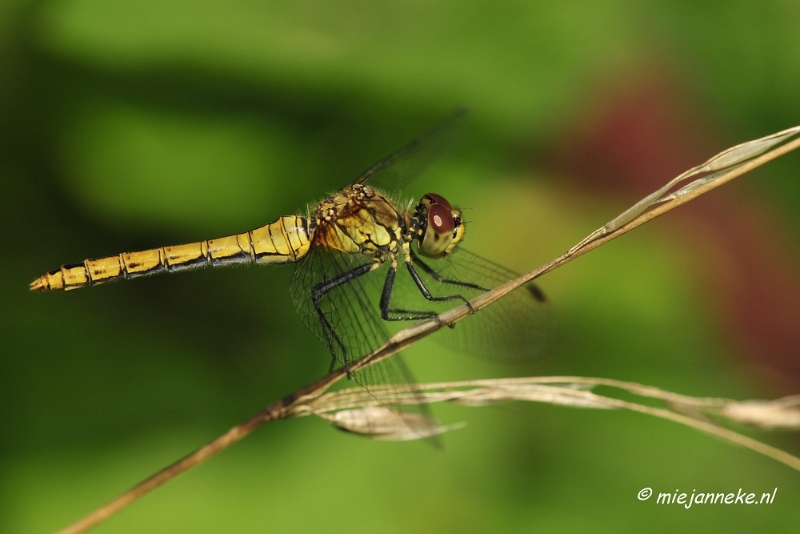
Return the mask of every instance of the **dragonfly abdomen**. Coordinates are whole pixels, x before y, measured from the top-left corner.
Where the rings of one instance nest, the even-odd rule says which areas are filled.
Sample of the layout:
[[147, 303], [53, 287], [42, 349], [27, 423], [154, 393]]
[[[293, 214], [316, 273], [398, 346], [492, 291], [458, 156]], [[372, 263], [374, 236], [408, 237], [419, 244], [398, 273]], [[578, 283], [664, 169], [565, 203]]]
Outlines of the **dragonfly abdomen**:
[[287, 263], [296, 262], [307, 254], [311, 242], [306, 218], [297, 216], [286, 216], [255, 230], [221, 238], [174, 246], [169, 246], [96, 259], [88, 259], [80, 263], [65, 265], [40, 277], [29, 285], [32, 291], [69, 290], [122, 279], [129, 279], [165, 271], [171, 272], [206, 266], [214, 266], [241, 263]]

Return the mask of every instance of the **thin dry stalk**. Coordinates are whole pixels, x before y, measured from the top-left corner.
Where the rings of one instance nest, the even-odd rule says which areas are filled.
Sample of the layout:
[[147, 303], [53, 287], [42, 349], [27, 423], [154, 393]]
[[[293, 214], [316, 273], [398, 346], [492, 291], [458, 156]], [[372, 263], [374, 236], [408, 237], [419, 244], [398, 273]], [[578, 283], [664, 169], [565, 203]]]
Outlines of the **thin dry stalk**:
[[[725, 150], [707, 162], [684, 173], [658, 191], [642, 200], [606, 225], [588, 236], [565, 254], [538, 268], [474, 299], [470, 306], [475, 310], [479, 310], [534, 279], [561, 266], [646, 222], [760, 166], [800, 147], [800, 138], [773, 148], [800, 132], [800, 126]], [[60, 534], [75, 534], [83, 532], [107, 519], [159, 486], [199, 464], [241, 439], [266, 422], [290, 417], [298, 412], [300, 406], [324, 393], [328, 388], [348, 374], [343, 370], [337, 370], [288, 396], [275, 402], [219, 437], [152, 476], [63, 530]], [[398, 332], [383, 345], [357, 362], [355, 370], [371, 365], [391, 356], [442, 327], [443, 321], [426, 320]], [[447, 324], [453, 324], [471, 313], [469, 306], [461, 305], [439, 316]], [[666, 193], [680, 182], [697, 175], [709, 172], [714, 173], [698, 179], [671, 194]], [[634, 409], [676, 420], [684, 417], [669, 411], [669, 416], [649, 411], [654, 409], [642, 407]], [[688, 418], [692, 426], [702, 429], [699, 421]], [[750, 439], [737, 435], [729, 440]]]

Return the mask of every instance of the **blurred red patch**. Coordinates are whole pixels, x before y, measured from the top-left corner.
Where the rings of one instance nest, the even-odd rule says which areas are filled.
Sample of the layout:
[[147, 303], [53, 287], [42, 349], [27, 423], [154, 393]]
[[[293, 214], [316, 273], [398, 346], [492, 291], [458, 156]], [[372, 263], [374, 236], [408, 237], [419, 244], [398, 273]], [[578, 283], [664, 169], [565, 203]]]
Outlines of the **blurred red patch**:
[[[798, 259], [792, 252], [796, 248], [784, 231], [784, 223], [766, 199], [754, 198], [752, 192], [742, 194], [750, 177], [724, 187], [669, 214], [678, 239], [692, 248], [697, 264], [698, 287], [706, 287], [722, 322], [722, 335], [727, 336], [764, 378], [788, 392], [796, 392], [800, 383], [800, 284], [797, 277]], [[583, 191], [622, 197], [625, 204], [633, 203], [687, 169], [704, 161], [723, 149], [746, 140], [715, 134], [702, 117], [707, 116], [675, 82], [661, 75], [639, 77], [639, 83], [621, 90], [615, 86], [591, 102], [589, 111], [553, 142], [551, 161], [545, 163], [559, 174], [571, 177]]]

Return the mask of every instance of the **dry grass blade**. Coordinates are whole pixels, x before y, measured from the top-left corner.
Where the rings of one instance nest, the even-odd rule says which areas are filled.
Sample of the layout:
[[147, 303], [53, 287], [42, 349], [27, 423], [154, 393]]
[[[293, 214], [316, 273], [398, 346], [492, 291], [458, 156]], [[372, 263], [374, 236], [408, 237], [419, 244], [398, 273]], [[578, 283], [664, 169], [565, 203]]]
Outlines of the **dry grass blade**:
[[[763, 138], [738, 145], [722, 152], [704, 164], [685, 172], [590, 235], [563, 255], [536, 269], [476, 298], [470, 303], [473, 310], [479, 310], [500, 299], [515, 289], [548, 272], [639, 226], [644, 223], [760, 166], [800, 147], [800, 139], [788, 140], [800, 132], [800, 125]], [[347, 375], [343, 370], [337, 370], [267, 407], [211, 442], [157, 473], [62, 531], [62, 534], [75, 534], [83, 532], [105, 520], [167, 481], [192, 468], [244, 437], [266, 422], [308, 413], [304, 405], [322, 394], [335, 383]], [[433, 320], [422, 321], [397, 333], [383, 345], [354, 364], [353, 371], [387, 358], [442, 327], [443, 322], [452, 324], [471, 314], [470, 306], [462, 305], [440, 315], [443, 321]], [[713, 424], [673, 412], [635, 404], [624, 406], [614, 405], [679, 421], [726, 438], [774, 457], [785, 456], [781, 461], [798, 469], [797, 459], [787, 454]], [[682, 188], [670, 196], [669, 192], [680, 182], [707, 172], [712, 174]], [[593, 395], [586, 391], [574, 390], [573, 394], [562, 390], [559, 398], [564, 400], [571, 395]]]
[[770, 401], [757, 401], [731, 402], [720, 408], [718, 414], [730, 420], [741, 424], [755, 426], [768, 429], [800, 430], [800, 396], [796, 395]]
[[[627, 409], [666, 419], [686, 425], [756, 451], [800, 471], [800, 458], [723, 427], [702, 416], [707, 415], [732, 423], [744, 424], [765, 429], [800, 429], [800, 395], [769, 401], [758, 400], [736, 401], [727, 399], [690, 397], [639, 384], [598, 378], [570, 377], [533, 377], [527, 378], [480, 380], [445, 383], [421, 384], [417, 395], [408, 395], [405, 389], [393, 386], [376, 387], [369, 395], [357, 387], [325, 394], [310, 401], [295, 411], [299, 415], [316, 415], [345, 430], [351, 429], [341, 424], [358, 416], [360, 433], [376, 439], [415, 439], [408, 430], [394, 438], [387, 432], [375, 432], [368, 430], [372, 426], [362, 418], [373, 416], [372, 410], [381, 410], [376, 404], [383, 402], [406, 404], [423, 401], [427, 403], [454, 402], [469, 406], [479, 406], [511, 401], [538, 402], [580, 408], [611, 409]], [[597, 394], [587, 390], [599, 386], [613, 387], [643, 397], [658, 399], [666, 405], [667, 409], [654, 407]], [[385, 414], [375, 412], [378, 429]], [[694, 416], [682, 413], [684, 408], [690, 408]], [[441, 432], [447, 431], [447, 427], [435, 426]]]
[[352, 408], [336, 411], [332, 413], [320, 412], [316, 414], [341, 430], [384, 441], [404, 441], [424, 439], [464, 426], [460, 424], [445, 426], [439, 425], [437, 421], [419, 414], [390, 409], [384, 406], [367, 405], [362, 408]]

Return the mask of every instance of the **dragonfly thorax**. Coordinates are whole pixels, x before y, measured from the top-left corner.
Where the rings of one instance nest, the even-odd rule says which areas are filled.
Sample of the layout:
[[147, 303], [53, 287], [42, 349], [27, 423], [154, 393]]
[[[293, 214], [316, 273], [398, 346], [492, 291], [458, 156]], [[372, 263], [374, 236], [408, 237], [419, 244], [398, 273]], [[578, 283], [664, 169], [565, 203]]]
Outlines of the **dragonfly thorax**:
[[404, 223], [393, 203], [383, 194], [372, 187], [356, 184], [336, 193], [318, 204], [315, 211], [315, 238], [320, 245], [348, 253], [363, 254], [381, 260], [398, 251], [398, 245], [402, 240]]

